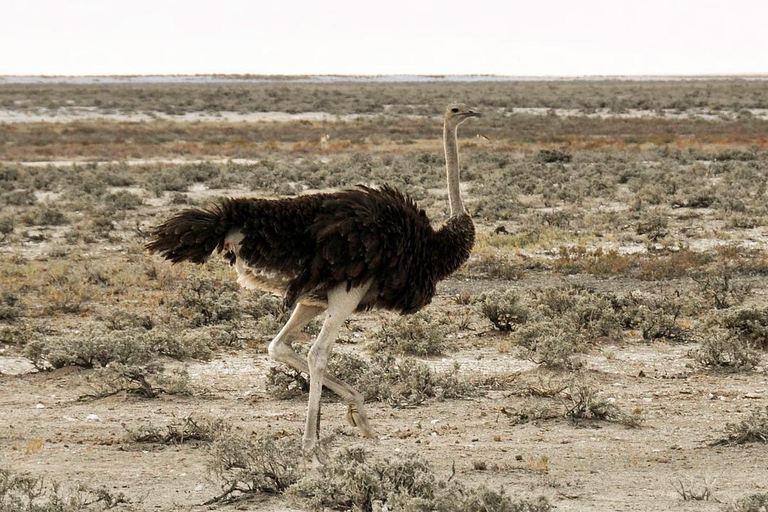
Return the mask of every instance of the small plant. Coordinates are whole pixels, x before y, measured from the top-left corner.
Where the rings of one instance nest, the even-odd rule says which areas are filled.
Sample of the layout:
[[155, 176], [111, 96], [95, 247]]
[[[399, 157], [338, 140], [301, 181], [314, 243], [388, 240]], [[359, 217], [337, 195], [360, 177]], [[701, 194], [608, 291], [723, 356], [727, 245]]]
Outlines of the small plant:
[[716, 445], [735, 445], [754, 442], [768, 443], [768, 407], [755, 410], [748, 417], [739, 423], [726, 423], [726, 429], [727, 437], [714, 443]]
[[15, 293], [9, 290], [3, 290], [0, 294], [0, 320], [10, 321], [19, 318], [24, 310], [24, 308], [19, 296]]
[[696, 364], [702, 367], [734, 371], [746, 371], [754, 369], [760, 362], [760, 354], [746, 341], [726, 331], [714, 330], [701, 335], [700, 345], [698, 349], [693, 350], [691, 354]]
[[348, 448], [338, 454], [316, 473], [309, 474], [290, 489], [290, 493], [306, 500], [313, 510], [356, 510], [369, 512], [373, 510], [428, 510], [438, 512], [460, 511], [473, 512], [497, 511], [502, 512], [547, 512], [552, 508], [543, 497], [532, 501], [515, 501], [502, 491], [493, 491], [484, 486], [473, 488], [437, 477], [428, 462], [417, 454], [403, 454], [381, 460], [371, 460], [370, 455], [361, 448]]
[[241, 314], [241, 310], [235, 284], [231, 283], [221, 283], [208, 278], [194, 276], [184, 282], [176, 299], [172, 301], [172, 305], [179, 308], [184, 316], [188, 318], [192, 326], [212, 325], [239, 319]]
[[0, 511], [5, 512], [78, 512], [85, 511], [98, 512], [113, 509], [129, 502], [125, 495], [121, 493], [114, 493], [105, 487], [94, 488], [84, 484], [64, 487], [56, 481], [47, 486], [44, 479], [27, 473], [18, 473], [8, 469], [0, 469]]
[[184, 418], [175, 420], [163, 427], [159, 427], [149, 424], [144, 425], [135, 430], [125, 427], [128, 431], [130, 441], [137, 443], [168, 444], [177, 445], [187, 443], [191, 441], [212, 442], [218, 437], [230, 431], [231, 427], [221, 419], [201, 418], [195, 418], [188, 416]]
[[370, 347], [371, 352], [388, 351], [395, 354], [426, 356], [442, 355], [446, 348], [446, 339], [447, 329], [427, 313], [420, 312], [410, 316], [385, 320], [381, 328], [375, 333], [373, 342]]
[[[341, 352], [333, 355], [328, 368], [329, 372], [358, 390], [368, 400], [386, 402], [395, 407], [410, 407], [418, 405], [431, 398], [446, 399], [453, 399], [477, 396], [482, 392], [476, 384], [459, 373], [460, 367], [456, 365], [446, 372], [433, 372], [425, 363], [406, 357], [398, 358], [388, 353], [377, 353], [369, 362], [355, 354]], [[281, 365], [271, 368], [268, 377], [267, 392], [279, 399], [291, 398], [309, 392], [309, 381], [305, 374]]]
[[178, 395], [192, 395], [188, 373], [183, 369], [174, 369], [167, 373], [161, 364], [153, 363], [141, 366], [137, 365], [126, 365], [118, 363], [112, 363], [87, 377], [94, 390], [93, 394], [85, 395], [80, 398], [102, 398], [124, 392], [130, 394], [144, 398], [158, 398], [161, 394]]
[[94, 296], [94, 287], [86, 281], [85, 273], [75, 270], [68, 270], [64, 272], [53, 273], [47, 276], [45, 280], [45, 288], [46, 292], [45, 303], [46, 309], [50, 312], [75, 313], [79, 313], [88, 309], [87, 304]]
[[628, 427], [634, 428], [640, 425], [640, 419], [635, 415], [630, 415], [625, 413], [615, 405], [611, 399], [602, 399], [598, 398], [599, 392], [594, 388], [588, 385], [572, 383], [565, 395], [565, 401], [566, 411], [565, 416], [576, 422], [580, 420], [599, 420], [619, 423]]
[[716, 479], [711, 479], [704, 478], [696, 479], [689, 477], [686, 482], [680, 477], [672, 484], [678, 494], [683, 501], [709, 501], [712, 497], [714, 486]]
[[568, 163], [572, 161], [572, 155], [564, 151], [559, 150], [555, 149], [542, 149], [537, 153], [535, 157], [536, 161], [543, 163]]
[[104, 199], [106, 204], [111, 207], [118, 210], [132, 210], [136, 209], [143, 204], [142, 198], [137, 195], [127, 191], [118, 191], [107, 195]]
[[542, 364], [552, 368], [576, 369], [581, 366], [581, 361], [577, 358], [578, 354], [584, 350], [579, 337], [568, 331], [549, 322], [531, 322], [516, 331], [514, 335], [515, 340], [520, 349], [520, 356], [537, 364]]
[[509, 289], [502, 291], [492, 291], [481, 294], [477, 299], [477, 304], [481, 314], [490, 320], [496, 329], [503, 332], [509, 332], [515, 330], [519, 325], [523, 324], [528, 320], [529, 312], [527, 308], [520, 304], [520, 298], [514, 290]]
[[727, 270], [717, 274], [706, 273], [693, 276], [706, 300], [716, 309], [726, 309], [741, 304], [749, 294], [751, 290], [751, 285], [747, 283], [734, 282], [732, 272]]
[[214, 442], [211, 448], [212, 458], [208, 465], [208, 470], [220, 480], [223, 492], [205, 503], [232, 502], [257, 493], [281, 494], [298, 481], [300, 476], [305, 473], [300, 470], [303, 459], [300, 436], [292, 435], [281, 436], [277, 435], [266, 434], [251, 438], [247, 438], [237, 435], [222, 436]]
[[636, 233], [639, 235], [646, 235], [649, 241], [656, 242], [664, 238], [668, 235], [668, 217], [657, 211], [652, 211], [643, 215], [638, 222], [636, 229]]
[[745, 340], [752, 346], [756, 348], [768, 349], [768, 309], [763, 309], [751, 308], [749, 309], [740, 309], [726, 314], [718, 323], [723, 327], [729, 330], [733, 335]]
[[103, 367], [114, 361], [122, 364], [131, 365], [148, 363], [155, 353], [152, 348], [137, 330], [107, 332], [95, 326], [91, 326], [82, 332], [73, 332], [58, 336], [33, 340], [25, 346], [24, 354], [38, 369], [59, 368], [66, 366], [79, 366], [85, 368]]
[[735, 504], [728, 506], [725, 510], [725, 512], [765, 512], [768, 508], [768, 493], [757, 493], [738, 500]]

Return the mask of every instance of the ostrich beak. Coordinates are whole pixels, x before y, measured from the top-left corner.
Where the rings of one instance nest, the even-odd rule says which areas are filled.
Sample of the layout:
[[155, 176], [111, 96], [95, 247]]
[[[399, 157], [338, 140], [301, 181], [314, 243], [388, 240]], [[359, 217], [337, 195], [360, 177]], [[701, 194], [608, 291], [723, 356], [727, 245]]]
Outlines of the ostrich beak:
[[482, 113], [476, 110], [472, 109], [471, 109], [467, 111], [465, 115], [468, 117], [482, 117]]

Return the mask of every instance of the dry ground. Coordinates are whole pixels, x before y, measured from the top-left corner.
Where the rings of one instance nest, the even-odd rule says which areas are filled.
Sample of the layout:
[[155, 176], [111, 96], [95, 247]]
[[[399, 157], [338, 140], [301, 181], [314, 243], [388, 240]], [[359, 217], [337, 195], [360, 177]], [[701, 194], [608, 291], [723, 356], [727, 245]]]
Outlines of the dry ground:
[[[557, 510], [719, 510], [748, 495], [768, 492], [766, 443], [721, 444], [729, 428], [768, 406], [764, 351], [768, 322], [750, 324], [754, 336], [727, 325], [740, 310], [765, 314], [767, 289], [766, 121], [747, 115], [707, 119], [633, 118], [515, 114], [513, 108], [601, 108], [596, 98], [638, 94], [654, 109], [673, 105], [685, 114], [686, 85], [627, 84], [598, 84], [580, 94], [562, 84], [546, 95], [522, 87], [506, 109], [463, 131], [463, 163], [469, 207], [478, 222], [479, 240], [469, 265], [440, 285], [426, 321], [447, 344], [441, 355], [417, 357], [439, 376], [460, 363], [459, 377], [481, 392], [461, 398], [430, 397], [408, 406], [372, 398], [368, 413], [381, 438], [377, 443], [362, 440], [345, 424], [343, 404], [325, 396], [321, 432], [331, 436], [329, 453], [360, 445], [376, 460], [416, 452], [430, 461], [436, 475], [474, 488], [483, 484], [521, 500], [544, 496]], [[301, 435], [307, 395], [279, 399], [268, 385], [272, 363], [264, 351], [281, 318], [262, 298], [233, 288], [230, 269], [219, 261], [200, 268], [172, 267], [143, 253], [141, 245], [148, 228], [175, 210], [221, 195], [278, 196], [332, 189], [357, 183], [394, 182], [416, 197], [436, 223], [446, 219], [438, 120], [406, 102], [380, 118], [226, 122], [83, 120], [62, 123], [18, 122], [0, 124], [0, 354], [0, 469], [40, 476], [69, 490], [79, 482], [126, 495], [125, 510], [306, 510], [309, 504], [300, 497], [259, 493], [234, 503], [202, 504], [223, 492], [224, 480], [211, 471], [212, 441], [139, 442], [136, 432], [151, 427], [162, 432], [189, 419], [225, 421], [215, 433]], [[114, 98], [114, 110], [210, 113], [218, 108], [204, 103], [217, 95], [199, 92], [202, 104], [139, 109], [142, 100], [133, 89], [44, 89], [47, 104], [21, 86], [0, 86], [6, 110], [28, 97], [53, 110], [70, 93], [80, 107], [99, 108], [90, 99]], [[73, 361], [55, 351], [95, 337], [150, 354], [121, 354], [126, 367], [140, 368], [157, 397], [147, 398], [121, 388], [136, 386], [107, 372], [98, 361]], [[320, 96], [298, 85], [292, 112], [316, 111], [341, 96], [345, 103], [331, 114], [377, 114], [374, 101], [395, 103], [393, 91], [330, 85]], [[351, 319], [335, 351], [371, 357], [370, 346], [401, 319], [371, 311]], [[512, 290], [528, 314], [507, 332], [496, 329], [480, 307], [484, 292]], [[760, 90], [740, 83], [730, 88], [709, 84], [714, 109], [765, 108]], [[699, 350], [718, 335], [746, 343], [757, 359], [738, 368], [728, 355], [706, 365]], [[619, 417], [575, 419], [566, 414], [578, 385], [596, 391], [595, 399], [618, 408]], [[559, 328], [554, 347], [568, 352], [564, 360], [548, 359], [541, 344], [525, 352], [525, 331], [534, 341], [547, 323]], [[574, 294], [579, 315], [546, 315], [552, 290]], [[180, 91], [144, 90], [154, 103], [176, 101]], [[197, 302], [187, 300], [192, 280], [213, 285], [213, 292], [197, 289]], [[429, 94], [415, 87], [399, 92], [418, 98]], [[129, 343], [155, 335], [139, 350]], [[258, 88], [250, 100], [274, 93]], [[313, 325], [301, 344], [306, 347], [317, 325]], [[665, 329], [648, 324], [657, 314]], [[639, 107], [619, 101], [617, 109]], [[709, 108], [704, 99], [690, 107]]]

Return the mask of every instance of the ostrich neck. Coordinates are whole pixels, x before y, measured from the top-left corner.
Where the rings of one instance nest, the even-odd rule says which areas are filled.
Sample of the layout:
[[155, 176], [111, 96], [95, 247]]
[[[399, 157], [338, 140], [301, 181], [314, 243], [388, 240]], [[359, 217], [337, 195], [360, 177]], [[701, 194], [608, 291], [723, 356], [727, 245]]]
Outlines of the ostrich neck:
[[452, 217], [466, 213], [461, 197], [460, 190], [460, 184], [457, 137], [457, 126], [452, 129], [446, 125], [444, 127], [444, 145], [446, 160], [447, 181], [451, 215]]

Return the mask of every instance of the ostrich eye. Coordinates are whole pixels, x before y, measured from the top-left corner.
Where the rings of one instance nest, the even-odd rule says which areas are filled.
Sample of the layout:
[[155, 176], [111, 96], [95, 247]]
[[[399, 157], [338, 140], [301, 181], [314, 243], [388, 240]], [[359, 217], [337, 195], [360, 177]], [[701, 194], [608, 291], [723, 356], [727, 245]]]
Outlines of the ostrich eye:
[[460, 112], [458, 111], [460, 110], [456, 107], [453, 107], [451, 110], [451, 112], [456, 113]]

